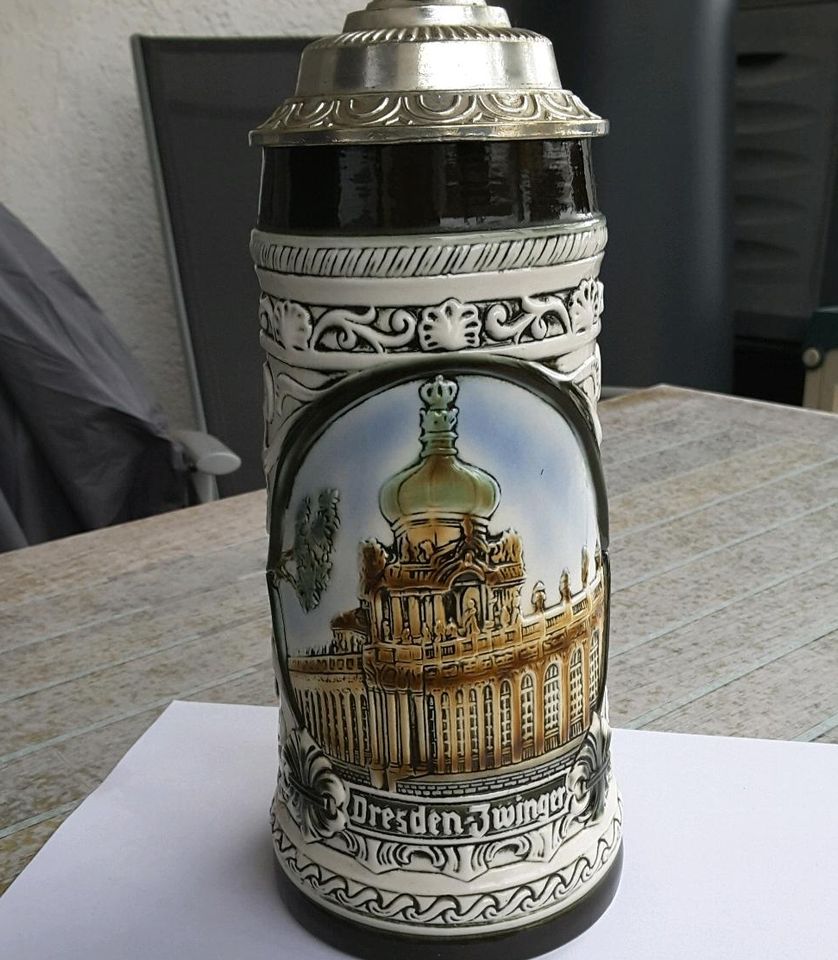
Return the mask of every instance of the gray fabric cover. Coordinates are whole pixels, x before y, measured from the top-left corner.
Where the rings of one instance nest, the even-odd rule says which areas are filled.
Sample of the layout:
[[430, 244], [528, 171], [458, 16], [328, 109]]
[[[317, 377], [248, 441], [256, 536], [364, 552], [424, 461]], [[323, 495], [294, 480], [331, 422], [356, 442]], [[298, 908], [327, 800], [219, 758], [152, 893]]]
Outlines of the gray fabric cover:
[[166, 420], [146, 387], [141, 369], [97, 306], [44, 245], [0, 203], [0, 551], [146, 516], [184, 505], [187, 491], [186, 476], [178, 448], [169, 439]]

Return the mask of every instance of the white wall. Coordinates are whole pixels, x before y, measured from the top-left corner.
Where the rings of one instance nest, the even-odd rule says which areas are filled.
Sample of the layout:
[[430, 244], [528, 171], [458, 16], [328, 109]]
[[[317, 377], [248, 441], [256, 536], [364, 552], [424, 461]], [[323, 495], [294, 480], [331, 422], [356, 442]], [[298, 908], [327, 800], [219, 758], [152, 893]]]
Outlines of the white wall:
[[129, 38], [132, 33], [205, 36], [325, 33], [339, 30], [346, 12], [364, 5], [356, 0], [0, 0], [0, 200], [45, 242], [99, 303], [145, 368], [152, 388], [174, 424], [189, 425], [193, 416], [183, 362], [131, 62]]

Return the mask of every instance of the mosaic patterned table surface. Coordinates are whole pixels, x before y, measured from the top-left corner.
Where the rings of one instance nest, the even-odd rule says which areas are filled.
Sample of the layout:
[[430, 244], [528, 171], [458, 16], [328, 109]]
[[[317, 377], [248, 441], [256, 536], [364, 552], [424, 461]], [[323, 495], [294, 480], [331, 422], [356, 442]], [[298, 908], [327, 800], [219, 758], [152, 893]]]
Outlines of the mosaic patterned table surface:
[[[618, 726], [710, 734], [838, 742], [838, 416], [660, 386], [602, 404], [603, 452], [610, 493], [614, 600], [609, 681], [612, 722]], [[258, 492], [0, 556], [0, 890], [4, 890], [66, 816], [103, 780], [116, 762], [174, 698], [264, 704], [274, 703], [265, 579], [264, 493]]]

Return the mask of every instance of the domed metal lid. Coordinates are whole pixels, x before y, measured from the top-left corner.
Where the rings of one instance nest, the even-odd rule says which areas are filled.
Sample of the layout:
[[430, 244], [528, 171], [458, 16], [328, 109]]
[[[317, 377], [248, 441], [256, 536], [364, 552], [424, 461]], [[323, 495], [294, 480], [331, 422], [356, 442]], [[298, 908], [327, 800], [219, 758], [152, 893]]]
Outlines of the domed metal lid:
[[342, 34], [314, 41], [303, 52], [295, 94], [280, 105], [271, 117], [251, 134], [251, 143], [268, 146], [435, 141], [454, 139], [555, 139], [599, 136], [607, 132], [607, 121], [588, 110], [576, 96], [561, 87], [552, 45], [547, 38], [528, 30], [513, 28], [505, 11], [480, 0], [373, 0], [365, 10], [349, 14]]

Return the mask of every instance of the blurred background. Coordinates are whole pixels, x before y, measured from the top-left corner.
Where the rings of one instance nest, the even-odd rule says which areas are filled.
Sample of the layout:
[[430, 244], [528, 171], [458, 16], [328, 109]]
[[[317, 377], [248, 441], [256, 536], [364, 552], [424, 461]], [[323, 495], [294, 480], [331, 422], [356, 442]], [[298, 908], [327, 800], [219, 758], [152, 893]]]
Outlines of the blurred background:
[[[4, 0], [0, 47], [0, 550], [261, 487], [261, 364], [256, 313], [258, 293], [247, 248], [255, 217], [260, 160], [246, 136], [292, 90], [299, 53], [307, 39], [337, 29], [358, 0], [14, 0]], [[608, 388], [635, 388], [663, 382], [830, 410], [838, 409], [838, 210], [835, 178], [838, 119], [838, 2], [803, 0], [514, 0], [506, 5], [514, 21], [552, 37], [563, 83], [611, 122], [611, 135], [594, 146], [595, 173], [611, 236], [605, 260], [604, 379]]]

